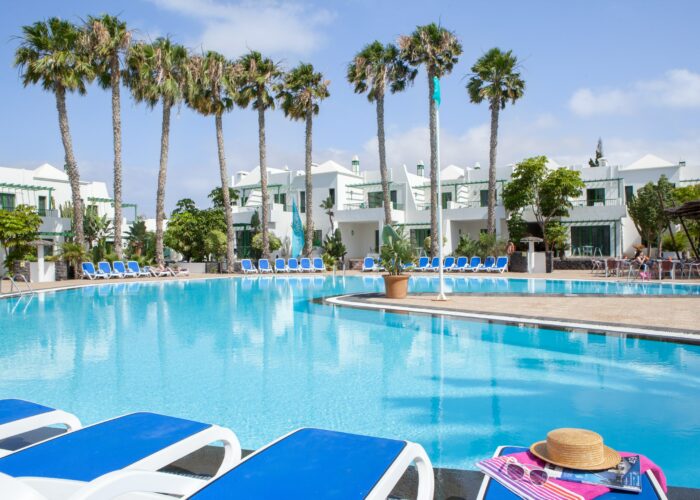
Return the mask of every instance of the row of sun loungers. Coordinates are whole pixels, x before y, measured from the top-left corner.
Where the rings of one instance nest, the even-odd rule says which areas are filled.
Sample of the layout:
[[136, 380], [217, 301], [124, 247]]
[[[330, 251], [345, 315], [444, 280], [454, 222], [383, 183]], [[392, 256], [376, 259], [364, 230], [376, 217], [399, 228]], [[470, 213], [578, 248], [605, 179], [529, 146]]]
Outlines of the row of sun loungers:
[[259, 259], [257, 269], [250, 259], [241, 259], [241, 269], [244, 274], [288, 273], [301, 272], [321, 272], [325, 271], [325, 267], [322, 258], [302, 258], [299, 260], [291, 258], [286, 261], [282, 258], [275, 259], [273, 268], [268, 259], [263, 258]]
[[[241, 448], [238, 438], [231, 430], [214, 425], [153, 413], [133, 413], [85, 427], [73, 415], [31, 402], [12, 399], [0, 401], [0, 442], [51, 425], [64, 425], [66, 433], [0, 453], [0, 490], [4, 498], [39, 500], [49, 498], [111, 499], [116, 498], [172, 499], [176, 497], [197, 500], [231, 498], [303, 498], [384, 499], [390, 494], [411, 463], [415, 464], [419, 479], [417, 499], [433, 499], [434, 473], [428, 457], [421, 445], [407, 441], [372, 437], [311, 428], [302, 428], [280, 437], [241, 460]], [[160, 471], [170, 464], [214, 442], [224, 444], [224, 459], [212, 478], [193, 477]]]
[[82, 262], [82, 278], [92, 280], [99, 279], [144, 277], [162, 277], [184, 275], [190, 274], [186, 269], [177, 270], [167, 267], [161, 269], [147, 266], [142, 269], [137, 261], [129, 261], [125, 264], [121, 261], [114, 261], [111, 267], [108, 261], [99, 261], [96, 269], [92, 262]]
[[[460, 257], [456, 258], [451, 256], [445, 258], [443, 265], [443, 270], [447, 272], [464, 272], [468, 271], [479, 272], [483, 271], [488, 272], [497, 272], [502, 273], [508, 270], [508, 256], [499, 256], [497, 259], [490, 255], [482, 264], [481, 257], [475, 256], [468, 260], [467, 257]], [[412, 263], [403, 264], [404, 271], [437, 272], [439, 269], [439, 265], [440, 261], [438, 257], [434, 257], [432, 261], [427, 257], [421, 257], [416, 266]], [[366, 257], [363, 262], [363, 266], [362, 271], [366, 272], [371, 271], [382, 271], [383, 267], [371, 257]]]

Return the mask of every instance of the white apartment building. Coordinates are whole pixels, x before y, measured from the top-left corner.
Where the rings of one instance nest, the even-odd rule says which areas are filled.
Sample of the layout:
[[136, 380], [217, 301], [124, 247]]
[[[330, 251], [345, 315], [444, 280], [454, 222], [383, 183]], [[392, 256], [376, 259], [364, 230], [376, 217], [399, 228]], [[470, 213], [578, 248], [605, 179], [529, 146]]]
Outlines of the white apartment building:
[[[586, 185], [580, 199], [573, 200], [574, 208], [562, 223], [570, 227], [571, 253], [575, 255], [620, 255], [631, 252], [640, 239], [632, 221], [627, 215], [625, 199], [648, 182], [656, 182], [662, 174], [677, 185], [700, 183], [700, 167], [685, 166], [685, 162], [673, 163], [650, 154], [626, 166], [613, 166], [604, 161], [601, 167], [578, 166], [562, 167], [550, 160], [549, 168], [569, 168], [579, 171]], [[359, 159], [355, 156], [349, 169], [333, 161], [312, 166], [314, 226], [316, 230], [315, 245], [331, 228], [329, 217], [318, 205], [329, 196], [334, 200], [334, 228], [340, 228], [350, 258], [354, 259], [378, 252], [384, 217], [380, 178], [377, 170], [361, 170]], [[488, 185], [488, 169], [476, 165], [466, 168], [450, 165], [441, 170], [443, 218], [446, 255], [453, 251], [462, 235], [478, 238], [479, 233], [486, 230]], [[421, 250], [423, 241], [430, 233], [430, 182], [424, 165], [421, 161], [413, 169], [404, 166], [390, 168], [388, 174], [393, 221], [407, 230], [416, 249]], [[282, 169], [268, 168], [268, 180], [270, 203], [270, 229], [281, 239], [291, 236], [291, 205], [295, 198], [303, 219], [306, 208], [304, 170], [293, 171], [286, 167]], [[250, 172], [240, 172], [233, 177], [232, 186], [239, 191], [240, 199], [234, 210], [234, 223], [237, 228], [238, 257], [245, 256], [250, 242], [250, 220], [253, 212], [260, 209], [260, 172], [258, 167]], [[506, 212], [501, 203], [502, 188], [510, 179], [514, 166], [497, 167], [497, 234], [507, 238]], [[526, 216], [532, 231], [538, 231], [533, 218]]]

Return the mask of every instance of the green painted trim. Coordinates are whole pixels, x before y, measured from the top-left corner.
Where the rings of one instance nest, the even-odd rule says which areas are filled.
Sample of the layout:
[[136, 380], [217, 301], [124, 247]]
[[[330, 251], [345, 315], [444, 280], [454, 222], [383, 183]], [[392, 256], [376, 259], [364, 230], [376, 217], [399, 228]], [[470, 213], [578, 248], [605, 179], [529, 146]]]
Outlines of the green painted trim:
[[36, 191], [47, 191], [50, 193], [54, 188], [46, 186], [41, 186], [21, 184], [11, 183], [0, 183], [0, 188], [8, 188], [17, 190]]

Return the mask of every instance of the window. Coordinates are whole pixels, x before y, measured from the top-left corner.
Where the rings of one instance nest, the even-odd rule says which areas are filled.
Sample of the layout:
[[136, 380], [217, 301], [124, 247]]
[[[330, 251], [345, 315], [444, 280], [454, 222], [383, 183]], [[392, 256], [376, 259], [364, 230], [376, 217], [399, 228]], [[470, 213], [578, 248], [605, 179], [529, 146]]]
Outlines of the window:
[[8, 193], [0, 193], [0, 209], [12, 211], [15, 207], [15, 195]]
[[625, 203], [634, 197], [634, 186], [630, 185], [626, 186], [625, 187]]
[[313, 241], [312, 245], [317, 247], [322, 245], [322, 230], [314, 230], [313, 237]]
[[368, 208], [377, 208], [383, 206], [383, 194], [380, 190], [379, 192], [372, 192], [368, 193]]
[[379, 230], [375, 230], [374, 241], [375, 246], [374, 247], [374, 252], [379, 252]]
[[280, 204], [284, 206], [286, 206], [286, 193], [277, 193], [273, 195], [273, 200], [275, 204]]
[[430, 236], [430, 229], [426, 228], [421, 228], [417, 229], [410, 229], [410, 238], [411, 244], [413, 248], [418, 250], [423, 249], [423, 245], [426, 238]]
[[332, 205], [335, 206], [336, 199], [335, 196], [335, 190], [334, 188], [330, 188], [329, 191], [329, 197], [331, 200]]
[[301, 213], [305, 213], [306, 204], [306, 200], [305, 191], [300, 191], [300, 211]]
[[597, 226], [575, 226], [571, 227], [571, 245], [572, 249], [576, 254], [585, 255], [600, 255], [607, 256], [611, 255], [610, 250], [610, 225], [599, 225]]
[[483, 207], [487, 207], [488, 205], [489, 191], [487, 190], [480, 190], [480, 206]]
[[41, 217], [46, 215], [47, 203], [47, 197], [45, 196], [39, 196], [38, 199], [38, 213]]
[[593, 188], [586, 190], [586, 194], [587, 206], [592, 206], [605, 205], [605, 188]]
[[391, 190], [390, 193], [390, 201], [393, 209], [396, 209], [397, 207], [397, 191], [395, 190]]
[[442, 209], [446, 209], [448, 208], [448, 204], [452, 201], [452, 193], [450, 192], [443, 192], [442, 194], [441, 192], [442, 198]]

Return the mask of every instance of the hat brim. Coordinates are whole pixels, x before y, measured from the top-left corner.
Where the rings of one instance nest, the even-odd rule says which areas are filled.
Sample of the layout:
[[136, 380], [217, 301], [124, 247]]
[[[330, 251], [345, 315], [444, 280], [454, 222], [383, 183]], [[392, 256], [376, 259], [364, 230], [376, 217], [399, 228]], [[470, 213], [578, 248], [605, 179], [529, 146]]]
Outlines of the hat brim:
[[619, 453], [612, 449], [604, 445], [604, 457], [603, 462], [596, 464], [587, 464], [563, 462], [556, 461], [549, 457], [547, 453], [546, 441], [539, 441], [530, 446], [530, 452], [537, 457], [551, 464], [563, 467], [579, 470], [593, 471], [606, 470], [611, 468], [617, 466], [621, 459]]

